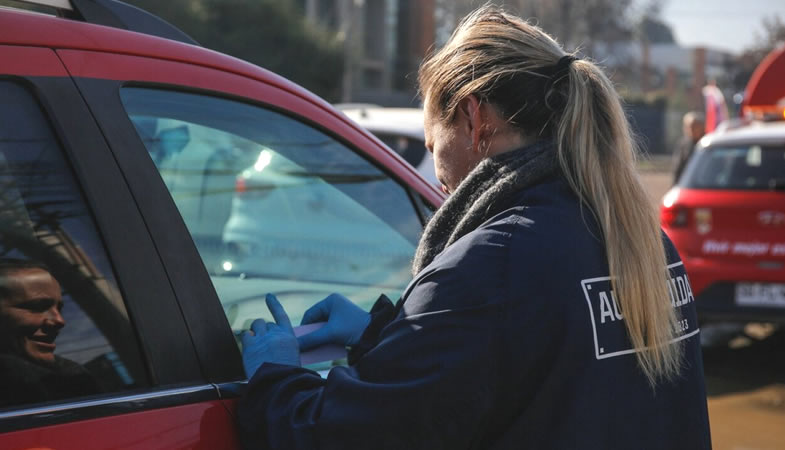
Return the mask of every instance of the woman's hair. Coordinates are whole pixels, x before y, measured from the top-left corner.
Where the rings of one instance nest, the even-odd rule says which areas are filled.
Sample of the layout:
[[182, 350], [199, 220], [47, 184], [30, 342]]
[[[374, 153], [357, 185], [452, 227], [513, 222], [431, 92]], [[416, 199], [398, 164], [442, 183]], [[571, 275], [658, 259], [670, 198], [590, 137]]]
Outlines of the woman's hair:
[[679, 372], [682, 350], [681, 345], [673, 345], [676, 316], [671, 304], [667, 284], [666, 259], [657, 212], [639, 178], [636, 167], [637, 149], [619, 98], [611, 82], [595, 64], [566, 54], [559, 44], [540, 29], [491, 5], [486, 5], [466, 17], [443, 48], [428, 57], [420, 68], [419, 83], [425, 107], [439, 115], [440, 120], [450, 124], [461, 100], [472, 94], [496, 108], [507, 122], [527, 137], [554, 140], [563, 174], [573, 190], [597, 219], [603, 235], [614, 292], [623, 313], [627, 330], [642, 370], [653, 387], [661, 379], [670, 379]]

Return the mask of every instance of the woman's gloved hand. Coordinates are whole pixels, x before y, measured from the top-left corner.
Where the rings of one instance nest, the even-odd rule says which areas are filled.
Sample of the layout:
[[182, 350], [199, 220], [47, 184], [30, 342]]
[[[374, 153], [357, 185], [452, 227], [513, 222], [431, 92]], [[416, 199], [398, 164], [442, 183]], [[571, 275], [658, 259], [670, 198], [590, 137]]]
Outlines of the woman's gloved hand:
[[334, 293], [317, 303], [306, 311], [301, 322], [302, 325], [326, 321], [326, 325], [312, 333], [298, 337], [300, 349], [304, 351], [326, 344], [335, 344], [345, 346], [351, 346], [358, 343], [364, 331], [370, 322], [370, 314], [354, 304], [344, 296]]
[[254, 320], [250, 330], [244, 332], [241, 336], [243, 361], [247, 377], [251, 378], [262, 364], [266, 362], [300, 366], [300, 356], [297, 339], [294, 335], [293, 329], [289, 318], [281, 304], [273, 294], [267, 294], [265, 301], [276, 323], [268, 323], [261, 319]]

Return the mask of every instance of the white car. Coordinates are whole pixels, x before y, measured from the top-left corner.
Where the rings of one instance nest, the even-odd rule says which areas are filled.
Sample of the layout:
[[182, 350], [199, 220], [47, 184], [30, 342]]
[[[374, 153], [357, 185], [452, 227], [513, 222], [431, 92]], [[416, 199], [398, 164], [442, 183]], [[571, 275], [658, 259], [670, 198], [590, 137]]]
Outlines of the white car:
[[440, 185], [435, 175], [432, 156], [425, 146], [423, 112], [421, 108], [392, 108], [366, 104], [340, 104], [335, 106], [351, 119], [375, 135], [413, 166], [427, 180], [436, 186]]

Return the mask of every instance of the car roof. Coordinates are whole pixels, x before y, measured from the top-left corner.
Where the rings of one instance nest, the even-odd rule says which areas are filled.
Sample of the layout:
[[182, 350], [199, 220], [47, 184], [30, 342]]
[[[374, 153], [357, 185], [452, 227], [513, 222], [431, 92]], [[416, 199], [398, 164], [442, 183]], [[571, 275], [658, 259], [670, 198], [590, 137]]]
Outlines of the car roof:
[[272, 72], [237, 58], [198, 46], [141, 33], [23, 10], [0, 8], [0, 44], [44, 47], [56, 49], [70, 49], [105, 52], [171, 60], [213, 68], [259, 80], [279, 87], [333, 110], [327, 102], [304, 88]]
[[785, 145], [785, 121], [773, 121], [769, 122], [761, 121], [754, 121], [747, 123], [739, 124], [722, 129], [704, 136], [700, 141], [701, 148], [742, 144]]
[[397, 134], [420, 140], [424, 140], [423, 121], [423, 113], [422, 109], [416, 108], [393, 108], [373, 106], [357, 105], [337, 105], [338, 109], [351, 119], [363, 127], [374, 133], [380, 133]]

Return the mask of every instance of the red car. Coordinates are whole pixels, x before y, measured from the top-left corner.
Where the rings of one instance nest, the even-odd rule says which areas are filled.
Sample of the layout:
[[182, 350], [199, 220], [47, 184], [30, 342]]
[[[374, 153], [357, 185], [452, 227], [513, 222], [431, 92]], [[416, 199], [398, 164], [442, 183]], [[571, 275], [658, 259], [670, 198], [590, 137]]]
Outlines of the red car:
[[785, 120], [744, 122], [726, 127], [703, 138], [699, 143], [678, 183], [664, 196], [661, 206], [661, 225], [679, 250], [688, 273], [701, 320], [765, 321], [772, 322], [785, 322]]
[[[426, 219], [443, 196], [399, 156], [321, 99], [281, 77], [253, 65], [194, 45], [188, 37], [152, 16], [118, 2], [97, 0], [72, 2], [39, 2], [60, 5], [60, 17], [0, 8], [0, 316], [0, 448], [238, 449], [233, 420], [234, 402], [246, 381], [235, 332], [266, 312], [264, 293], [275, 292], [296, 321], [307, 306], [336, 291], [369, 306], [382, 292], [395, 299], [405, 287], [407, 269]], [[227, 242], [227, 223], [250, 221], [265, 235], [251, 242]], [[237, 269], [237, 254], [255, 262], [252, 268]], [[143, 24], [144, 34], [85, 21], [132, 28]], [[370, 262], [384, 260], [369, 278], [364, 277]], [[250, 213], [237, 207], [238, 202], [266, 209]], [[367, 246], [373, 240], [386, 243], [383, 249]]]

